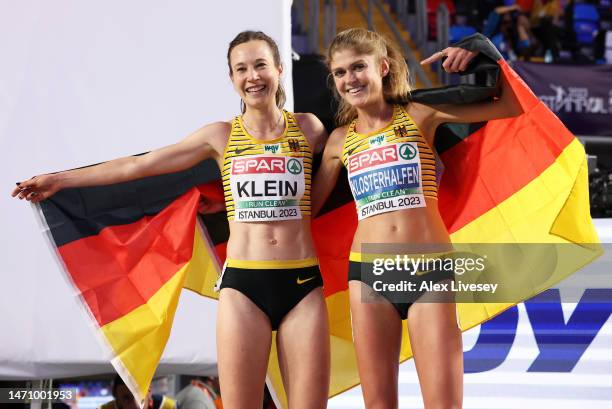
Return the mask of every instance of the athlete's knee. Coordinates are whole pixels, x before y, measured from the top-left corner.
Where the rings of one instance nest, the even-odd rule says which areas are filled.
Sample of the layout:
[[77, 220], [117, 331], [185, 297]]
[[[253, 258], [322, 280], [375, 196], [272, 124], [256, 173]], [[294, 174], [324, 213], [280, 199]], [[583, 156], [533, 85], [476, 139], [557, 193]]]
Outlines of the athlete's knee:
[[425, 409], [462, 409], [462, 405], [457, 403], [448, 403], [450, 404], [431, 405], [427, 405], [426, 404]]
[[394, 409], [398, 408], [398, 400], [397, 396], [393, 396], [390, 394], [382, 395], [384, 394], [377, 394], [377, 395], [365, 399], [365, 409]]
[[305, 391], [297, 391], [297, 393], [292, 393], [292, 396], [288, 396], [288, 405], [289, 409], [325, 409], [327, 406], [328, 397], [327, 390], [320, 388], [314, 388], [313, 390]]
[[425, 403], [425, 409], [462, 409], [462, 399], [459, 397], [448, 396], [444, 396], [444, 394], [441, 394], [436, 397], [432, 399]]

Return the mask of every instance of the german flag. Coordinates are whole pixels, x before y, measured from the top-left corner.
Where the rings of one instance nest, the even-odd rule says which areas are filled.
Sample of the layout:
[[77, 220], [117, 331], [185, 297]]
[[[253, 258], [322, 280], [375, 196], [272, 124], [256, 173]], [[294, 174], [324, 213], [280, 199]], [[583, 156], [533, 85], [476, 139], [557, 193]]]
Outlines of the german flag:
[[[185, 287], [214, 298], [212, 289], [225, 255], [228, 227], [224, 213], [203, 216], [203, 224], [197, 222], [198, 203], [202, 197], [211, 202], [223, 202], [218, 170], [213, 161], [206, 161], [188, 171], [115, 185], [62, 191], [39, 205], [51, 239], [77, 293], [110, 350], [112, 363], [138, 400], [146, 393], [168, 338], [180, 291]], [[601, 254], [597, 237], [589, 213], [586, 159], [582, 146], [550, 111], [533, 94], [484, 37], [477, 34], [456, 45], [481, 53], [469, 67], [481, 81], [481, 85], [464, 85], [414, 92], [413, 99], [427, 104], [450, 103], [468, 103], [490, 98], [495, 94], [499, 75], [504, 75], [519, 98], [524, 112], [520, 117], [475, 124], [448, 124], [438, 128], [435, 145], [446, 167], [439, 191], [439, 208], [454, 243], [562, 243], [576, 248], [570, 259], [561, 259], [555, 273], [541, 286], [528, 287], [521, 300], [526, 299], [555, 284]], [[344, 177], [319, 217], [313, 221], [313, 232], [323, 275], [330, 323], [332, 355], [331, 397], [359, 384], [350, 323], [347, 276], [349, 249], [357, 223], [355, 208]], [[458, 304], [461, 327], [466, 330], [501, 313], [514, 303]], [[267, 381], [277, 402], [286, 408], [286, 400], [273, 341]], [[400, 361], [413, 356], [405, 328]]]
[[[224, 244], [227, 240], [227, 225], [219, 227], [219, 218], [211, 215], [204, 218], [213, 226], [211, 235], [198, 223], [196, 217], [201, 195], [213, 201], [224, 200], [217, 167], [212, 161], [207, 161], [187, 171], [108, 186], [64, 190], [39, 204], [43, 220], [67, 276], [109, 351], [112, 364], [139, 401], [145, 396], [169, 336], [181, 289], [185, 288], [214, 297], [212, 289], [220, 268], [219, 254], [225, 254]], [[218, 243], [217, 253], [212, 247]]]

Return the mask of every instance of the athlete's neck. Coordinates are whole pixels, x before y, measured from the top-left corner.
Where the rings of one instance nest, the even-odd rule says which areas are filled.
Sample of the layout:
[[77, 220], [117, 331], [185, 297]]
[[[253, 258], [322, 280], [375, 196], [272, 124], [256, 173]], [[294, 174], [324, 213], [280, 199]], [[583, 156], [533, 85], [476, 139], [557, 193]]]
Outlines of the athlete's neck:
[[249, 107], [243, 115], [242, 113], [242, 118], [243, 124], [245, 124], [249, 133], [255, 133], [255, 136], [260, 136], [271, 133], [274, 134], [280, 128], [284, 128], [284, 121], [281, 121], [282, 111], [275, 105], [259, 108]]
[[356, 131], [360, 133], [368, 133], [383, 128], [392, 120], [393, 112], [393, 106], [382, 99], [380, 101], [362, 108], [357, 108], [357, 116]]

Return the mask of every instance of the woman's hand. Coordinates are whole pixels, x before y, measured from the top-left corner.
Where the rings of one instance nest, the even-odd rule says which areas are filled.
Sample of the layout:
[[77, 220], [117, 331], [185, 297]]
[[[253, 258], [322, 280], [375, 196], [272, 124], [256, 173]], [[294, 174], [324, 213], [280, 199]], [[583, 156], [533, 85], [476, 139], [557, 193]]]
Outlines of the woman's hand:
[[428, 58], [420, 62], [421, 65], [427, 65], [446, 57], [446, 60], [441, 64], [445, 71], [451, 73], [464, 71], [467, 67], [469, 63], [478, 53], [478, 52], [469, 51], [465, 49], [457, 47], [448, 47], [443, 50], [433, 54]]
[[18, 183], [16, 188], [12, 192], [12, 197], [18, 196], [17, 197], [22, 200], [24, 199], [36, 203], [48, 198], [57, 192], [60, 188], [57, 176], [56, 174], [48, 174], [46, 175], [41, 175], [33, 177], [31, 179]]

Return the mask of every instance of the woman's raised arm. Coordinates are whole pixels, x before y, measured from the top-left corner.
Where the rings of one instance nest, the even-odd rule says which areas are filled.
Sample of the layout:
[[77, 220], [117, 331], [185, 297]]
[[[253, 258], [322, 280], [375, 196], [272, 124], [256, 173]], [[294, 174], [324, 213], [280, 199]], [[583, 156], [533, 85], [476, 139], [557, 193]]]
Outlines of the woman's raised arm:
[[435, 111], [433, 115], [434, 127], [442, 123], [450, 122], [453, 123], [466, 123], [481, 122], [490, 120], [514, 117], [523, 113], [521, 105], [508, 82], [507, 82], [503, 75], [500, 77], [501, 85], [501, 93], [499, 98], [493, 101], [483, 102], [461, 105], [438, 105], [434, 107]]
[[[433, 109], [431, 117], [433, 130], [440, 124], [448, 122], [455, 123], [472, 123], [517, 116], [523, 112], [521, 105], [508, 82], [503, 75], [500, 75], [500, 97], [494, 101], [490, 101], [478, 103], [461, 105], [436, 105]], [[477, 53], [457, 47], [449, 47], [434, 54], [425, 60], [421, 61], [421, 65], [430, 64], [445, 57], [442, 67], [448, 72], [459, 72], [466, 69], [470, 61]]]

